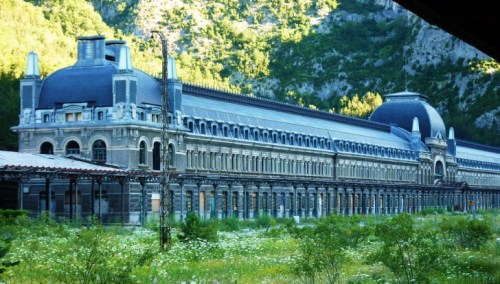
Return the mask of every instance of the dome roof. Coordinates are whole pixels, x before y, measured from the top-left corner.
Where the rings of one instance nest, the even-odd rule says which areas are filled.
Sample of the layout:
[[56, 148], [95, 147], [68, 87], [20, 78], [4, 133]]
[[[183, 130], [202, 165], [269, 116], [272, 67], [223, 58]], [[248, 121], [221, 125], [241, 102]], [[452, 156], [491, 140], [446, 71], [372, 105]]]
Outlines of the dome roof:
[[[44, 80], [41, 89], [38, 107], [41, 109], [53, 108], [64, 103], [75, 103], [86, 102], [96, 107], [113, 106], [113, 90], [112, 86], [113, 82], [113, 75], [119, 72], [115, 64], [109, 62], [104, 65], [82, 66], [73, 66], [61, 69], [53, 73]], [[154, 78], [137, 69], [133, 69], [132, 74], [137, 77], [137, 105], [150, 104], [161, 105], [161, 86]]]
[[414, 117], [418, 117], [420, 131], [422, 135], [422, 140], [424, 141], [426, 137], [435, 137], [439, 131], [444, 138], [446, 134], [445, 125], [439, 113], [430, 105], [425, 100], [426, 97], [418, 93], [406, 92], [385, 95], [386, 101], [373, 112], [369, 119], [372, 121], [398, 126], [410, 132], [412, 131], [412, 126]]

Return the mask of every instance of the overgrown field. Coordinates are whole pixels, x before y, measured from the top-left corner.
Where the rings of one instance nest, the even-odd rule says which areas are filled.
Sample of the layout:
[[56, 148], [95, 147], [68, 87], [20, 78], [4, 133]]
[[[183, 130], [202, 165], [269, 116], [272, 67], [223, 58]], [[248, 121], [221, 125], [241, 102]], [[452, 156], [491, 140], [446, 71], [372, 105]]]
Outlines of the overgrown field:
[[0, 214], [0, 283], [230, 283], [500, 283], [500, 217], [497, 211], [479, 212], [476, 216], [447, 213], [424, 215], [329, 217], [318, 220], [310, 220], [298, 225], [291, 220], [277, 220], [264, 216], [252, 222], [232, 219], [219, 221], [203, 222], [193, 215], [187, 217], [185, 224], [175, 224], [172, 246], [168, 251], [159, 251], [158, 235], [153, 224], [145, 228], [103, 227], [94, 223], [82, 224], [56, 222], [44, 217], [38, 220], [12, 214]]

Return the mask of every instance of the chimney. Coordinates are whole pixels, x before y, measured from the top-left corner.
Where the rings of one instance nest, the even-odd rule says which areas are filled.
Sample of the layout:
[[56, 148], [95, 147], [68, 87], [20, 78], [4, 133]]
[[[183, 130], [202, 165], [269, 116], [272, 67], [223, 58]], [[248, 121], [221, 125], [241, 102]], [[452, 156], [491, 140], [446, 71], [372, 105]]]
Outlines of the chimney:
[[101, 35], [94, 36], [83, 36], [77, 37], [78, 41], [78, 60], [75, 66], [83, 66], [104, 65], [106, 64], [105, 57], [105, 36]]

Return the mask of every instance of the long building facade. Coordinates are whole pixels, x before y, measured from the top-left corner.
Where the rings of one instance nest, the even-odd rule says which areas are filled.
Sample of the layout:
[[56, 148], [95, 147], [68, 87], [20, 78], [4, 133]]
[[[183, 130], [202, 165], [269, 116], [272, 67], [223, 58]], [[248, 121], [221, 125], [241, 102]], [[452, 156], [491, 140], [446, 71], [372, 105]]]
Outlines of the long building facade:
[[[337, 115], [264, 99], [235, 94], [182, 82], [177, 79], [174, 58], [169, 58], [167, 87], [169, 108], [168, 147], [172, 213], [180, 220], [191, 210], [206, 218], [254, 218], [263, 214], [279, 217], [318, 217], [330, 214], [391, 214], [403, 212], [416, 212], [429, 207], [444, 207], [457, 210], [500, 207], [500, 148], [456, 140], [452, 126], [447, 129], [438, 112], [427, 103], [424, 95], [406, 91], [385, 96], [385, 102], [366, 120]], [[118, 166], [131, 171], [142, 171], [151, 178], [149, 182], [126, 181], [124, 202], [115, 183], [104, 184], [106, 195], [97, 195], [90, 185], [90, 179], [78, 184], [78, 189], [68, 186], [65, 180], [55, 180], [51, 188], [58, 201], [79, 206], [81, 216], [92, 215], [95, 198], [106, 204], [105, 214], [110, 220], [126, 213], [126, 222], [133, 223], [158, 210], [160, 185], [157, 178], [162, 172], [162, 88], [161, 81], [133, 67], [129, 49], [124, 41], [106, 41], [103, 36], [78, 37], [78, 60], [74, 65], [57, 71], [43, 79], [40, 78], [37, 55], [30, 52], [25, 77], [21, 81], [19, 125], [12, 128], [19, 134], [19, 152], [67, 156], [95, 163]], [[44, 209], [40, 200], [47, 185], [32, 182], [25, 207], [37, 213]], [[81, 200], [63, 198], [70, 190], [82, 195]], [[53, 214], [65, 216], [64, 205], [54, 205]]]

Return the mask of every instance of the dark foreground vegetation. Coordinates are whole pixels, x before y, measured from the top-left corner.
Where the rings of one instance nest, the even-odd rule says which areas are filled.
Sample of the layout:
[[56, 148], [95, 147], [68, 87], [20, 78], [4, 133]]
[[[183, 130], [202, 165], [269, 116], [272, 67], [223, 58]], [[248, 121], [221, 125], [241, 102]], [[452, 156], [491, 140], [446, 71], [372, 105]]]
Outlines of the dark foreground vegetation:
[[316, 220], [307, 219], [298, 225], [289, 219], [275, 219], [263, 216], [253, 221], [239, 221], [235, 219], [203, 221], [193, 214], [188, 216], [184, 223], [175, 223], [173, 243], [169, 251], [161, 253], [158, 248], [157, 222], [153, 220], [144, 228], [104, 227], [91, 220], [82, 223], [56, 222], [44, 215], [38, 219], [28, 219], [25, 212], [0, 210], [0, 283], [190, 283], [379, 283], [500, 283], [499, 211], [478, 212], [474, 215], [453, 213], [440, 210], [429, 210], [420, 215], [372, 216], [330, 216]]

